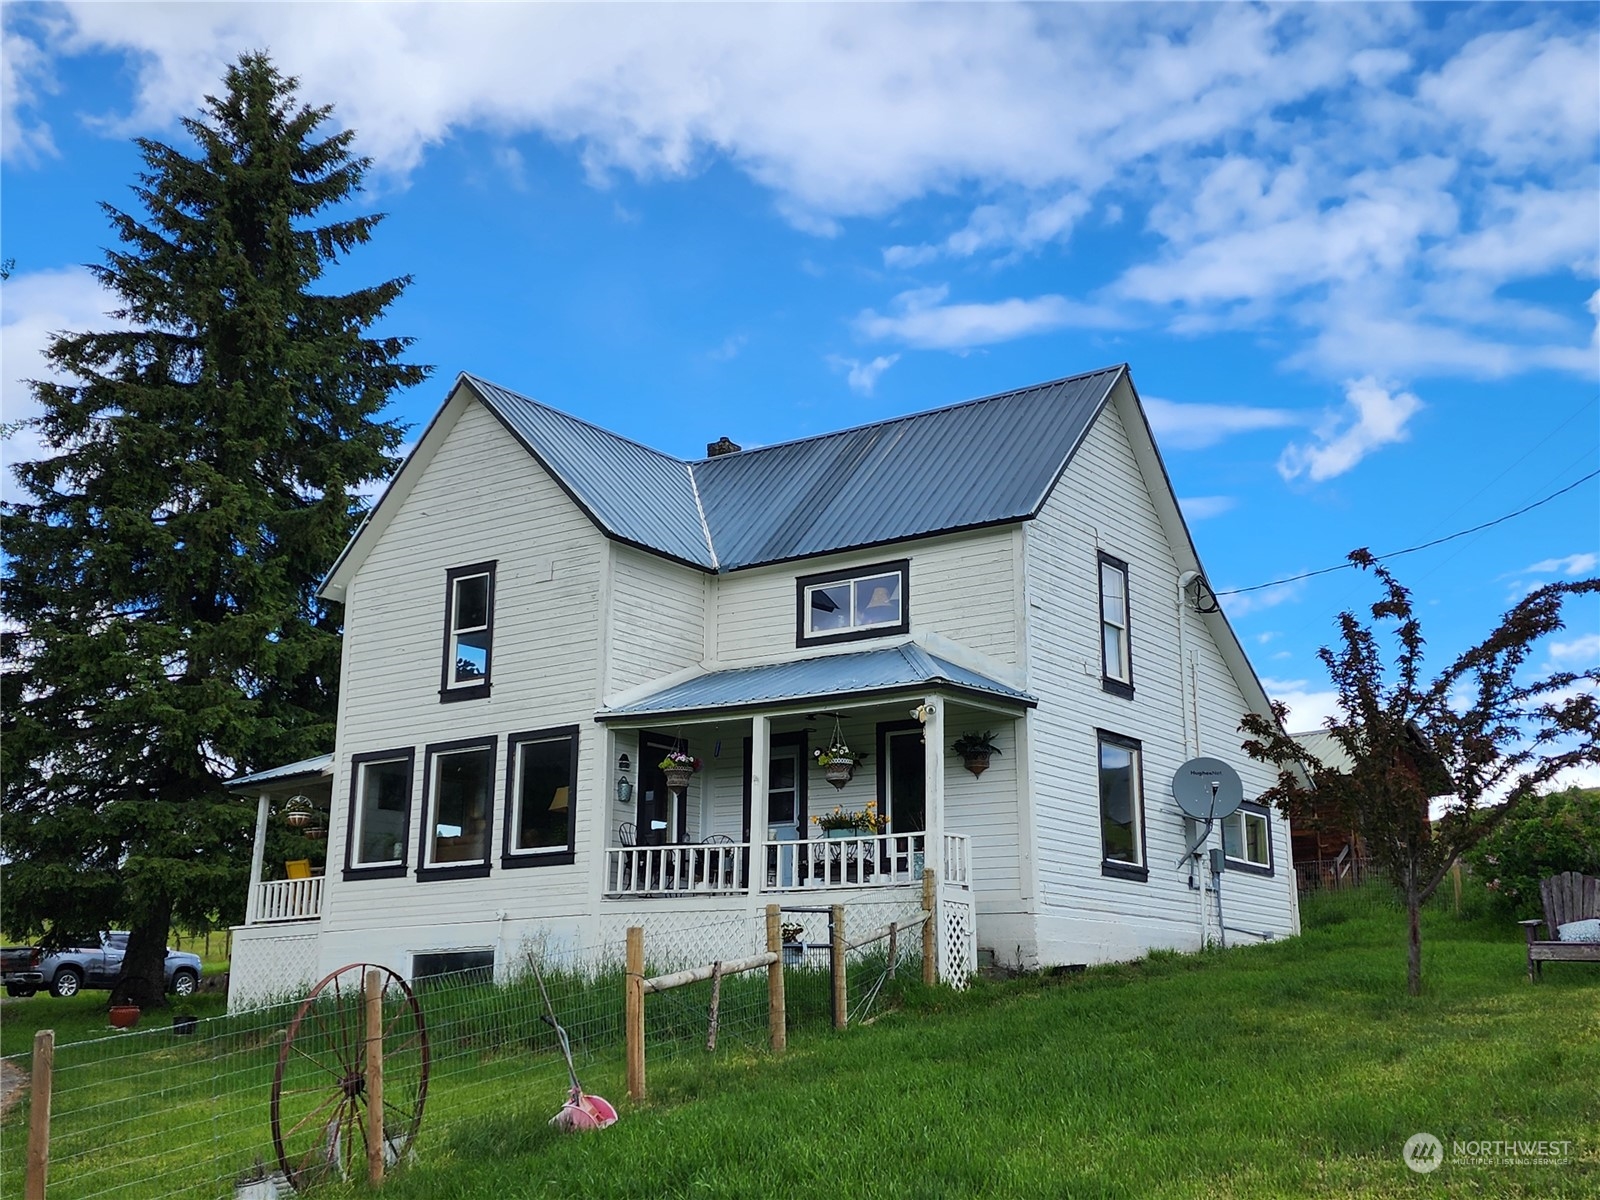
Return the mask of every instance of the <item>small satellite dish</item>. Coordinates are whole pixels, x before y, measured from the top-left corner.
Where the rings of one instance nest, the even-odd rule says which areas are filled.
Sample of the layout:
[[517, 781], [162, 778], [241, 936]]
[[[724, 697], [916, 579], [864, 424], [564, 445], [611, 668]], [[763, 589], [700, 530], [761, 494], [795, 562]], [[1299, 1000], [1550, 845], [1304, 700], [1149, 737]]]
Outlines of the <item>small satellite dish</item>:
[[1223, 760], [1207, 757], [1198, 757], [1185, 762], [1173, 777], [1172, 789], [1175, 800], [1186, 816], [1199, 820], [1221, 819], [1234, 813], [1243, 801], [1243, 789], [1239, 774]]

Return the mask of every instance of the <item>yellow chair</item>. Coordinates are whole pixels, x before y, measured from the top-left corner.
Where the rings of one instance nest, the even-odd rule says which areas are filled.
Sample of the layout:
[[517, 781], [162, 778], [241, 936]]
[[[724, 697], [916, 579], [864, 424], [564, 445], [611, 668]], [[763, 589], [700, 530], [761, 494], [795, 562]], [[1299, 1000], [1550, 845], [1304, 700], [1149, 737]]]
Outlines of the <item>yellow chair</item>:
[[291, 880], [311, 878], [311, 865], [309, 860], [303, 859], [299, 860], [289, 860], [285, 862], [286, 878]]

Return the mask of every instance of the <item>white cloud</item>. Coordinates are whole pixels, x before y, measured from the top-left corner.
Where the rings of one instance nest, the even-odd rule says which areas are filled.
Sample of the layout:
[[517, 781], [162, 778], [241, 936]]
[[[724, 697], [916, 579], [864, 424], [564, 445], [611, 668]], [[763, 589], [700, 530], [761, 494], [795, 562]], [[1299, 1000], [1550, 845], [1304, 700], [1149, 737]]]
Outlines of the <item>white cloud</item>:
[[41, 94], [56, 91], [48, 54], [42, 45], [12, 28], [6, 28], [0, 44], [5, 69], [0, 71], [0, 151], [7, 162], [29, 165], [57, 154], [51, 131], [44, 123], [27, 121], [24, 112], [36, 106]]
[[708, 352], [706, 356], [709, 360], [716, 362], [730, 361], [739, 355], [748, 341], [748, 336], [743, 334], [735, 334], [726, 338], [717, 346]]
[[1563, 665], [1564, 669], [1582, 669], [1591, 666], [1600, 666], [1600, 633], [1582, 635], [1569, 641], [1552, 641], [1548, 647], [1549, 658], [1555, 663]]
[[1336, 690], [1311, 690], [1307, 680], [1281, 680], [1264, 678], [1260, 681], [1270, 697], [1285, 704], [1290, 711], [1285, 726], [1292, 731], [1299, 732], [1325, 728], [1327, 718], [1342, 719], [1344, 715]]
[[1205, 449], [1234, 435], [1306, 423], [1306, 418], [1289, 410], [1237, 405], [1175, 402], [1155, 397], [1144, 397], [1142, 405], [1158, 442], [1163, 449]]
[[896, 340], [917, 348], [962, 350], [1065, 328], [1116, 328], [1123, 322], [1113, 312], [1056, 295], [1008, 299], [983, 303], [946, 304], [948, 286], [912, 289], [896, 296], [887, 315], [868, 308], [858, 315], [854, 325], [862, 336], [876, 340]]
[[1305, 474], [1316, 483], [1347, 473], [1369, 454], [1383, 446], [1408, 439], [1406, 424], [1423, 405], [1413, 393], [1386, 391], [1371, 376], [1346, 384], [1346, 408], [1328, 417], [1314, 432], [1318, 440], [1315, 444], [1294, 443], [1286, 447], [1278, 462], [1279, 473], [1288, 481]]
[[1552, 575], [1564, 577], [1575, 577], [1593, 570], [1600, 564], [1600, 555], [1593, 553], [1579, 553], [1568, 556], [1541, 560], [1524, 568], [1515, 574], [1534, 575]]
[[884, 265], [891, 268], [910, 268], [943, 257], [963, 259], [988, 250], [1000, 249], [1015, 253], [1030, 251], [1043, 244], [1068, 238], [1075, 223], [1089, 211], [1090, 204], [1086, 196], [1069, 194], [1032, 207], [1022, 208], [999, 204], [982, 205], [973, 211], [966, 225], [938, 244], [898, 245], [887, 247], [883, 252]]
[[[65, 379], [43, 357], [52, 333], [126, 328], [126, 323], [106, 315], [120, 303], [85, 268], [68, 269], [15, 274], [0, 287], [0, 360], [4, 373], [0, 380], [0, 409], [6, 423], [29, 420], [40, 414], [27, 380]], [[4, 440], [5, 465], [39, 459], [45, 452], [33, 430], [25, 427]], [[0, 495], [13, 500], [17, 493], [9, 470], [5, 470]]]
[[900, 355], [877, 356], [866, 363], [856, 359], [832, 355], [828, 356], [827, 361], [832, 368], [847, 372], [847, 385], [854, 391], [862, 395], [870, 395], [879, 377], [899, 360]]
[[1190, 520], [1203, 520], [1222, 515], [1232, 510], [1237, 504], [1236, 498], [1228, 496], [1205, 496], [1180, 499], [1180, 507], [1185, 517]]
[[1227, 615], [1232, 618], [1240, 618], [1259, 611], [1277, 607], [1285, 603], [1298, 602], [1306, 593], [1306, 584], [1302, 579], [1250, 591], [1230, 594], [1228, 589], [1219, 589], [1219, 599]]

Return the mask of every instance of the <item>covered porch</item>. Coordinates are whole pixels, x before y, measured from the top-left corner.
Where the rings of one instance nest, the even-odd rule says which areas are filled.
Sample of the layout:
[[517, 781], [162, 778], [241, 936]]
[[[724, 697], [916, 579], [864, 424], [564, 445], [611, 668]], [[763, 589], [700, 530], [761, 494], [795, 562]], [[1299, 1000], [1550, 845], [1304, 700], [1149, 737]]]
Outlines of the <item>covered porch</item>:
[[319, 920], [323, 911], [327, 837], [331, 799], [333, 760], [331, 753], [231, 780], [228, 788], [243, 795], [255, 795], [257, 803], [255, 834], [245, 918], [245, 926]]
[[[616, 770], [602, 863], [602, 900], [635, 902], [721, 894], [920, 891], [927, 870], [948, 899], [971, 903], [974, 834], [988, 793], [1014, 809], [1015, 786], [981, 788], [948, 747], [964, 733], [998, 731], [1013, 748], [1031, 696], [975, 669], [963, 667], [910, 642], [893, 647], [694, 675], [646, 694], [613, 703], [596, 715], [607, 728], [607, 760]], [[669, 772], [673, 755], [690, 759], [687, 771]]]

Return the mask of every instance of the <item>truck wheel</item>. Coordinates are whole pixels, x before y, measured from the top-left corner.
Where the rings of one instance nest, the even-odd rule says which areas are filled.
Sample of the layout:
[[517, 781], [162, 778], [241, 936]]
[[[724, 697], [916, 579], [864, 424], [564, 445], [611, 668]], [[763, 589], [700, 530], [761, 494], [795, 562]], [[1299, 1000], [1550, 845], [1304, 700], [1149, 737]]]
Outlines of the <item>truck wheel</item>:
[[192, 995], [197, 991], [198, 979], [192, 971], [185, 969], [175, 971], [170, 990], [179, 997], [187, 997]]
[[78, 993], [82, 984], [82, 975], [76, 968], [68, 967], [63, 967], [57, 973], [51, 985], [51, 993], [58, 998], [70, 998]]
[[37, 989], [35, 987], [15, 984], [7, 984], [6, 991], [9, 996], [25, 998], [34, 995]]

